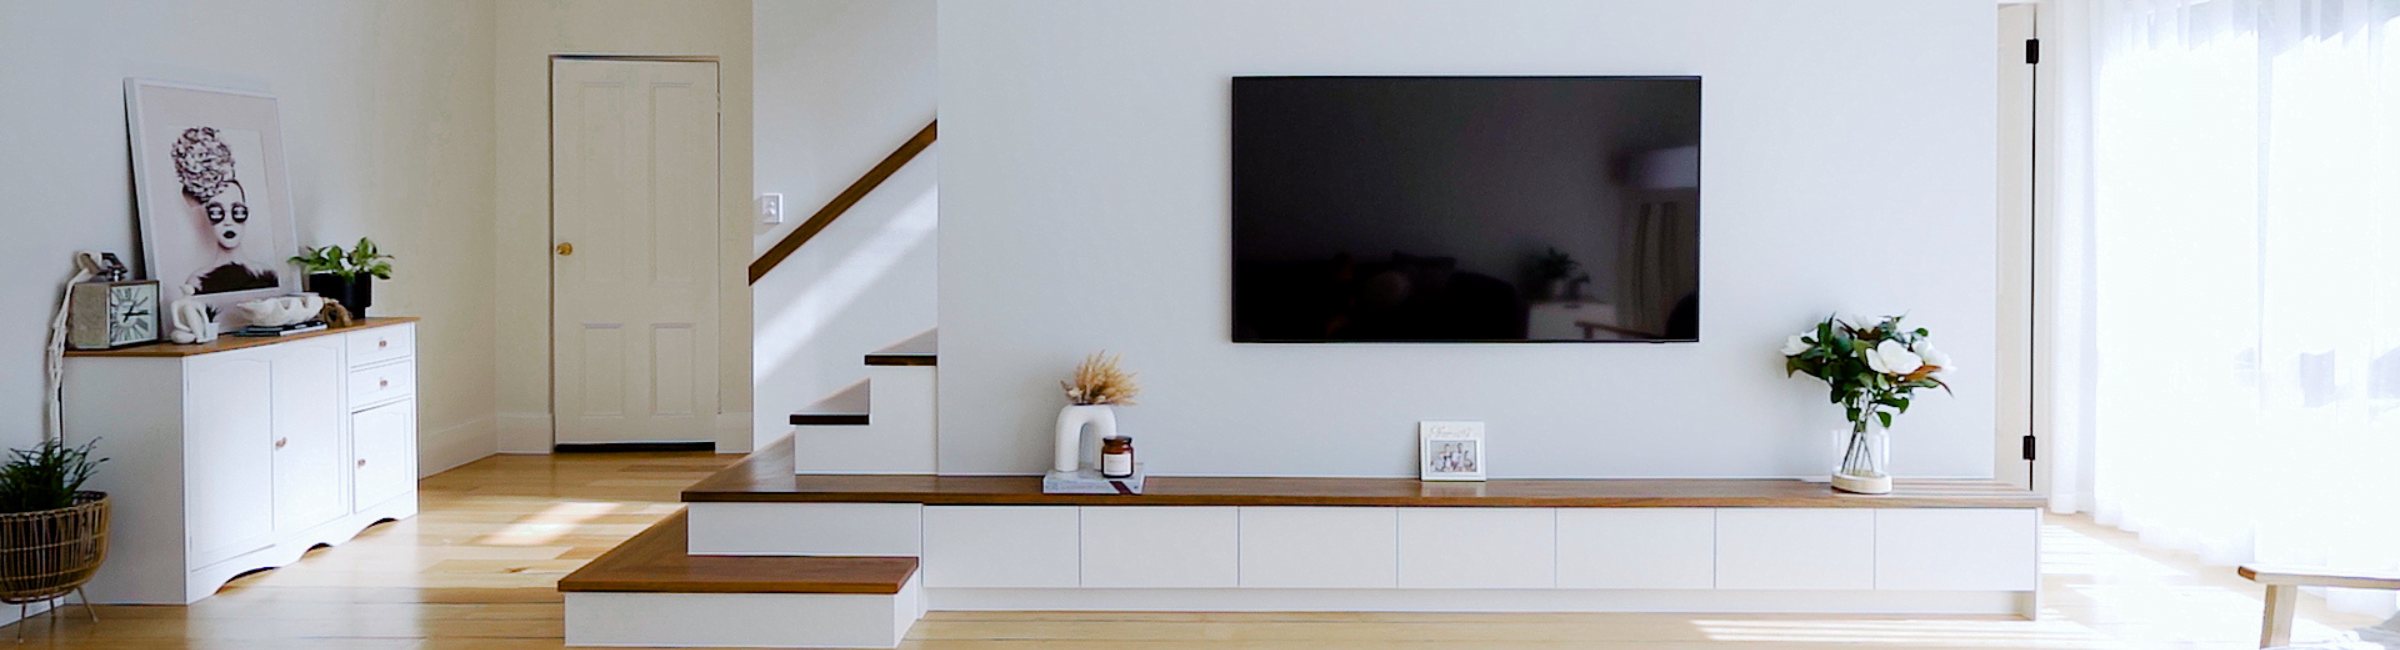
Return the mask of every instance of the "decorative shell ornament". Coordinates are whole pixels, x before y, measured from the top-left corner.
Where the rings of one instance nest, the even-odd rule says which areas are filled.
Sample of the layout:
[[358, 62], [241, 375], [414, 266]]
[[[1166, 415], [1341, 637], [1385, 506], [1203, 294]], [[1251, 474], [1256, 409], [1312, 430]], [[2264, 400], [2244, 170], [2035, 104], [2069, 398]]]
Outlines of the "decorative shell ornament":
[[280, 327], [304, 322], [317, 318], [324, 307], [324, 299], [317, 296], [292, 296], [244, 302], [237, 305], [249, 324], [266, 327]]

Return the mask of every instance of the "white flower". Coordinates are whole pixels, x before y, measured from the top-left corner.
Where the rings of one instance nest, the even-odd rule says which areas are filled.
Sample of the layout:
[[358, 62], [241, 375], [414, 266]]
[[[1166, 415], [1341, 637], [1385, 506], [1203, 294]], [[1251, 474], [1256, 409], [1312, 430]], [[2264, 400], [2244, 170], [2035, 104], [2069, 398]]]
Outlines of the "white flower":
[[1803, 335], [1793, 335], [1788, 337], [1781, 349], [1782, 355], [1788, 357], [1799, 355], [1809, 350], [1812, 346], [1804, 340]]
[[1840, 324], [1853, 330], [1863, 331], [1872, 329], [1881, 323], [1879, 319], [1858, 314], [1841, 314], [1836, 317]]
[[1937, 367], [1944, 371], [1954, 370], [1953, 361], [1947, 354], [1937, 349], [1927, 340], [1920, 339], [1911, 350], [1922, 359], [1923, 363]]
[[1916, 371], [1924, 365], [1923, 358], [1911, 351], [1903, 344], [1895, 340], [1885, 340], [1865, 356], [1869, 366], [1875, 371], [1897, 376], [1906, 375]]

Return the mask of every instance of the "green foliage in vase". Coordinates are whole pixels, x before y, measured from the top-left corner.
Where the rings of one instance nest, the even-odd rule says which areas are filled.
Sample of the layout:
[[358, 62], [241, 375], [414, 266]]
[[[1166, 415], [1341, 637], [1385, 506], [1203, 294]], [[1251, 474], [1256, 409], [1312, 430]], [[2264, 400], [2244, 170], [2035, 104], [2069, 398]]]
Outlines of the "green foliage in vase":
[[1858, 318], [1834, 316], [1819, 323], [1811, 331], [1789, 337], [1783, 348], [1787, 376], [1800, 373], [1824, 381], [1829, 387], [1829, 402], [1842, 405], [1854, 431], [1865, 432], [1870, 419], [1889, 429], [1894, 415], [1907, 412], [1916, 389], [1938, 388], [1950, 391], [1940, 374], [1953, 368], [1951, 358], [1932, 346], [1927, 328], [1904, 328], [1898, 315], [1873, 322]]
[[356, 282], [360, 276], [369, 276], [380, 279], [391, 279], [393, 256], [382, 254], [371, 239], [362, 237], [355, 246], [347, 250], [337, 244], [314, 248], [303, 247], [301, 254], [290, 258], [290, 262], [300, 266], [306, 273], [329, 273], [339, 276], [346, 282]]
[[71, 447], [58, 440], [46, 441], [30, 449], [12, 449], [9, 461], [0, 467], [0, 513], [18, 513], [60, 509], [74, 505], [75, 494], [95, 472], [98, 465], [108, 459], [91, 457], [99, 440], [94, 440], [78, 447]]

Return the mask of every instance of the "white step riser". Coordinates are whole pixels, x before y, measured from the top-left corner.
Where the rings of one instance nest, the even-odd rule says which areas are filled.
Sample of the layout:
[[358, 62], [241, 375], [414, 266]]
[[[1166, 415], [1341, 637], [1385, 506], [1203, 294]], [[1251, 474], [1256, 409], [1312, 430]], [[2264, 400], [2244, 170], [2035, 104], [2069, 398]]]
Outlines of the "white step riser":
[[869, 389], [872, 393], [868, 425], [858, 426], [836, 425], [793, 425], [796, 473], [806, 474], [935, 474], [935, 385], [937, 368], [932, 366], [877, 366], [869, 368]]
[[750, 556], [859, 556], [920, 557], [922, 540], [922, 506], [918, 504], [786, 503], [691, 503], [689, 507], [688, 552], [693, 555]]
[[702, 647], [897, 648], [915, 621], [926, 611], [919, 580], [912, 578], [897, 595], [833, 594], [608, 593], [578, 592], [565, 594], [566, 645], [577, 647]]

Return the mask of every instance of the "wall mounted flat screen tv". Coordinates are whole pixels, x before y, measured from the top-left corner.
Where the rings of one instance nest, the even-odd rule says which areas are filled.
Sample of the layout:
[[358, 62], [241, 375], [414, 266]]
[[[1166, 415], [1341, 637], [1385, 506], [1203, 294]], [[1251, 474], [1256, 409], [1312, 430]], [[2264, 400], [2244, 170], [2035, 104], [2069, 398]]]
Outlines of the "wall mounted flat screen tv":
[[1232, 166], [1233, 338], [1238, 342], [1650, 342], [1698, 340], [1701, 104], [1699, 77], [1239, 77], [1232, 79]]

